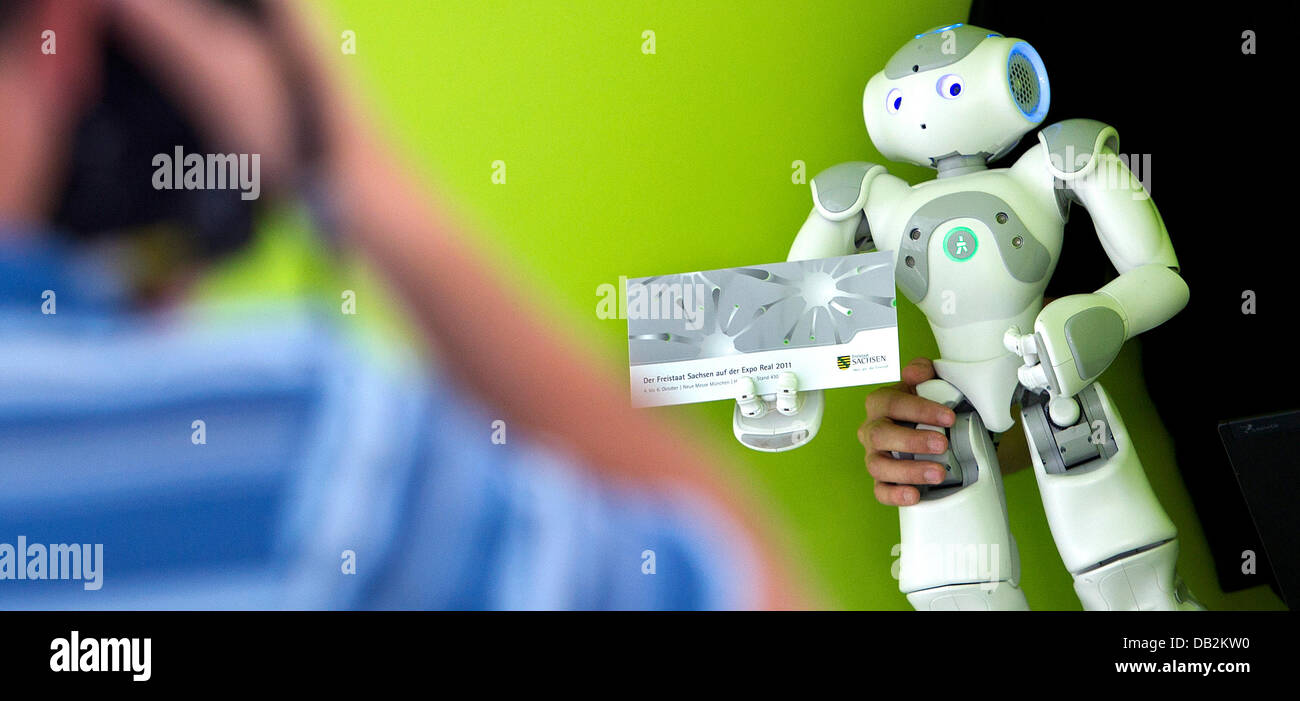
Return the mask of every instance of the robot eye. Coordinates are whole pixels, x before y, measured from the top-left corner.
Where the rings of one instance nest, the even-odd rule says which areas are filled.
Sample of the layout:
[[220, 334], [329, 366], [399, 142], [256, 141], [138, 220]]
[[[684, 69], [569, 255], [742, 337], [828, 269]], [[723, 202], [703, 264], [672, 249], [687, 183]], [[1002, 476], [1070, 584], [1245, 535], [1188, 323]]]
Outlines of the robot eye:
[[901, 107], [902, 101], [902, 95], [901, 90], [894, 88], [889, 91], [886, 98], [886, 105], [887, 111], [891, 114], [897, 113]]
[[963, 81], [960, 76], [953, 74], [947, 74], [940, 78], [936, 86], [939, 94], [946, 99], [955, 99], [959, 97], [964, 87]]

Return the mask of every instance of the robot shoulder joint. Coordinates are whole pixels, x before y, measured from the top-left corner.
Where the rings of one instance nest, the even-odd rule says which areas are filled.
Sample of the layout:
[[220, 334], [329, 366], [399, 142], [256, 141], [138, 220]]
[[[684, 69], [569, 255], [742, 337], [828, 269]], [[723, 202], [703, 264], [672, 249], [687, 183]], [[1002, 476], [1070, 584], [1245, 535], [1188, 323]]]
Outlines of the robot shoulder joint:
[[1119, 148], [1118, 136], [1115, 128], [1100, 121], [1088, 119], [1069, 119], [1046, 126], [1037, 135], [1047, 159], [1047, 168], [1055, 178], [1066, 182], [1087, 176], [1096, 166], [1099, 154], [1105, 146], [1117, 153]]
[[866, 203], [871, 180], [886, 170], [883, 166], [868, 162], [848, 162], [833, 166], [819, 173], [812, 179], [811, 188], [816, 209], [824, 217], [832, 221], [842, 221], [854, 216], [863, 209]]

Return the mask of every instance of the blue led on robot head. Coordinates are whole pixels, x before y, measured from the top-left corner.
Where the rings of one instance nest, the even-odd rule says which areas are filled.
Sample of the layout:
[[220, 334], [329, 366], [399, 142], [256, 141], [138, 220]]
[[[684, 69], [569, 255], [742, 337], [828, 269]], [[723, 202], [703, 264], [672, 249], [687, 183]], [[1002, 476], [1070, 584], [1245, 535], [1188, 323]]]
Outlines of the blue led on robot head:
[[1016, 42], [1009, 53], [1007, 66], [1008, 88], [1012, 100], [1023, 115], [1033, 123], [1041, 122], [1047, 114], [1050, 104], [1050, 85], [1042, 59], [1034, 48], [1026, 42]]
[[964, 23], [955, 23], [948, 25], [939, 27], [917, 34], [913, 37], [918, 39], [928, 34], [933, 34], [940, 33], [958, 28], [964, 26]]

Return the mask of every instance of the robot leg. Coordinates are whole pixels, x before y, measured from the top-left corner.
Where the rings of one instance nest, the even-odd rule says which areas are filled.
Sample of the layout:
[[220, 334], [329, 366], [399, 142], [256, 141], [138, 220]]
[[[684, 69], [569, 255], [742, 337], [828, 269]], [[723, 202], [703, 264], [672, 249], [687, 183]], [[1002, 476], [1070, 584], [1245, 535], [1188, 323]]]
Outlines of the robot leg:
[[918, 386], [917, 394], [952, 407], [956, 413], [955, 425], [948, 429], [923, 424], [916, 427], [947, 433], [950, 448], [941, 456], [898, 454], [900, 458], [933, 460], [946, 466], [947, 476], [943, 484], [921, 487], [921, 499], [917, 504], [900, 508], [900, 587], [916, 610], [1028, 610], [1028, 604], [1019, 586], [1019, 558], [1014, 540], [1010, 534], [999, 466], [994, 445], [980, 417], [966, 405], [960, 392], [944, 380], [930, 380]]
[[1044, 396], [1026, 394], [1022, 403], [1022, 418], [1039, 487], [1051, 531], [1064, 563], [1074, 578], [1074, 588], [1086, 610], [1190, 610], [1203, 608], [1188, 593], [1174, 570], [1178, 551], [1176, 528], [1159, 503], [1148, 482], [1121, 416], [1103, 388], [1095, 382], [1072, 399], [1076, 404], [1063, 411], [1060, 397], [1052, 412]]

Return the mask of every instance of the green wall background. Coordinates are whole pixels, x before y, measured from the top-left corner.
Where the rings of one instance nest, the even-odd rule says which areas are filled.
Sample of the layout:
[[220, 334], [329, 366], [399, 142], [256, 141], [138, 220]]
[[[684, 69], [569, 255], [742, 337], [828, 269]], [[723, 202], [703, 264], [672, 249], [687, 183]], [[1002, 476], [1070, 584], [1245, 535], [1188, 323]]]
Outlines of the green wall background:
[[[348, 57], [368, 99], [413, 164], [475, 230], [537, 304], [554, 312], [557, 327], [589, 340], [608, 360], [609, 377], [622, 382], [626, 365], [625, 322], [596, 318], [597, 287], [622, 275], [641, 276], [782, 260], [811, 203], [807, 185], [792, 183], [792, 161], [806, 162], [809, 176], [841, 160], [884, 160], [869, 143], [859, 107], [864, 83], [912, 33], [965, 18], [968, 2], [945, 0], [920, 4], [834, 0], [811, 3], [646, 1], [642, 2], [456, 2], [333, 0], [326, 4], [329, 27], [356, 32], [357, 54]], [[898, 535], [897, 511], [875, 503], [855, 431], [863, 416], [863, 388], [830, 391], [822, 433], [809, 447], [776, 456], [747, 451], [731, 438], [729, 402], [660, 409], [711, 441], [756, 488], [791, 536], [800, 568], [824, 591], [828, 607], [908, 609], [889, 572]], [[1134, 343], [1102, 378], [1126, 417], [1156, 491], [1182, 532], [1181, 570], [1195, 593], [1211, 608], [1281, 608], [1266, 587], [1225, 596], [1215, 582], [1202, 532], [1172, 461], [1170, 441], [1146, 398]], [[261, 242], [210, 285], [215, 294], [321, 286], [338, 292], [297, 217], [281, 216], [270, 219]], [[1070, 581], [1052, 542], [1031, 472], [1008, 477], [1007, 498], [1023, 564], [1022, 583], [1035, 609], [1079, 609]], [[899, 298], [903, 358], [936, 354], [932, 337], [916, 307]], [[932, 172], [893, 164], [890, 171], [916, 183]], [[506, 161], [507, 184], [493, 185], [492, 162]], [[644, 30], [655, 31], [656, 54], [642, 54]], [[365, 285], [354, 267], [341, 273], [352, 288]]]

